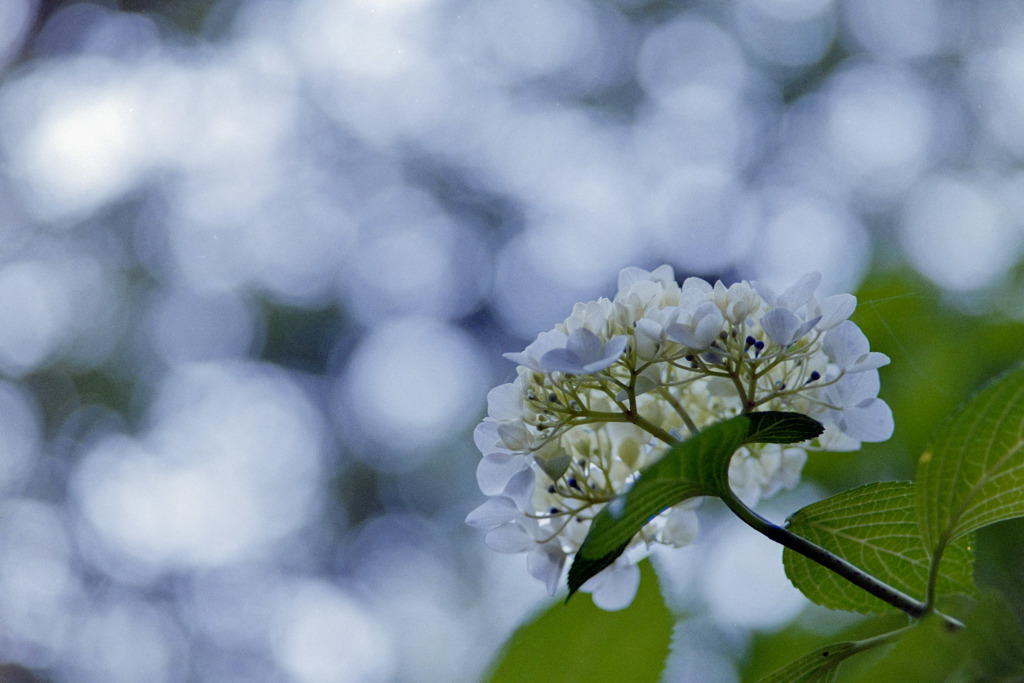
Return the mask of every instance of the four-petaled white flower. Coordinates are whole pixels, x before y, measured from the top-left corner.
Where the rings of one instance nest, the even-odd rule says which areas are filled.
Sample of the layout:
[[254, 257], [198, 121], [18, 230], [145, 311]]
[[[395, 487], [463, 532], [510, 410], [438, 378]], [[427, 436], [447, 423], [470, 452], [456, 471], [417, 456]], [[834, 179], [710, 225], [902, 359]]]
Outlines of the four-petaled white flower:
[[889, 363], [888, 357], [881, 353], [871, 352], [868, 340], [861, 330], [853, 323], [849, 321], [844, 321], [827, 333], [824, 341], [825, 351], [840, 370], [850, 373], [856, 373], [876, 369]]
[[540, 359], [540, 367], [543, 372], [562, 372], [567, 374], [584, 375], [596, 373], [607, 368], [619, 358], [625, 350], [629, 340], [627, 335], [618, 335], [605, 342], [587, 328], [583, 327], [572, 331], [567, 337], [565, 346], [546, 351]]
[[721, 311], [713, 302], [704, 302], [696, 306], [692, 312], [681, 313], [677, 318], [685, 316], [687, 322], [675, 322], [669, 325], [666, 331], [666, 337], [686, 347], [696, 350], [702, 350], [708, 348], [718, 337], [724, 321]]

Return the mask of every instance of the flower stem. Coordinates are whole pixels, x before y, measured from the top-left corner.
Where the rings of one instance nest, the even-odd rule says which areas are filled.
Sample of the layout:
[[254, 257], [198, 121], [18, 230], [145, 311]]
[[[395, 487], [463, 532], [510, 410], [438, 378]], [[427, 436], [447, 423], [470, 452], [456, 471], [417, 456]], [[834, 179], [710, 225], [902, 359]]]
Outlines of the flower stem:
[[954, 631], [962, 628], [963, 624], [950, 616], [936, 612], [931, 605], [921, 602], [867, 573], [835, 554], [765, 519], [746, 506], [731, 491], [723, 499], [727, 506], [743, 521], [761, 534], [841, 576], [865, 591], [914, 618], [919, 619], [933, 612], [942, 619], [949, 630]]
[[691, 434], [696, 434], [699, 430], [696, 424], [676, 398], [665, 388], [659, 389], [659, 395], [663, 397], [675, 410], [682, 420]]
[[610, 423], [615, 422], [626, 422], [634, 424], [669, 446], [676, 444], [679, 440], [669, 432], [652, 423], [637, 412], [627, 410], [625, 412], [597, 411], [592, 410], [580, 415], [580, 419], [574, 422], [573, 425]]
[[644, 418], [638, 413], [630, 413], [626, 416], [628, 421], [643, 429], [658, 439], [671, 446], [679, 441], [673, 435]]

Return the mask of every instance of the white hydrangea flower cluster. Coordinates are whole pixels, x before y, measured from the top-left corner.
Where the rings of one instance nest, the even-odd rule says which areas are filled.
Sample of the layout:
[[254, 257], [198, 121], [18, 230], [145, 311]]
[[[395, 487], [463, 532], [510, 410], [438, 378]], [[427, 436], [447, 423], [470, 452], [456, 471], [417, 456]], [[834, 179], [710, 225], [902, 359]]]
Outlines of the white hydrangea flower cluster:
[[[808, 449], [855, 450], [861, 442], [887, 440], [894, 428], [890, 409], [878, 396], [878, 368], [890, 362], [884, 354], [870, 351], [867, 338], [849, 318], [857, 303], [850, 293], [816, 299], [821, 274], [808, 274], [779, 295], [759, 283], [740, 282], [729, 286], [692, 277], [677, 285], [670, 265], [651, 271], [631, 267], [621, 271], [616, 297], [576, 305], [567, 320], [542, 334], [522, 352], [504, 355], [519, 365], [517, 379], [488, 393], [488, 415], [473, 433], [483, 457], [477, 472], [480, 489], [490, 498], [467, 517], [467, 524], [487, 529], [485, 543], [498, 552], [527, 553], [527, 569], [554, 594], [567, 559], [579, 548], [595, 515], [616, 496], [628, 489], [640, 471], [660, 458], [669, 446], [707, 425], [753, 410], [795, 411], [817, 419], [827, 427], [822, 437], [796, 448], [770, 444], [743, 447], [731, 459], [729, 477], [733, 490], [747, 505], [797, 483]], [[655, 543], [678, 547], [691, 543], [697, 534], [696, 500], [689, 500], [658, 515], [641, 530], [625, 553], [583, 587], [600, 607], [617, 610], [631, 603], [639, 582], [638, 563]]]

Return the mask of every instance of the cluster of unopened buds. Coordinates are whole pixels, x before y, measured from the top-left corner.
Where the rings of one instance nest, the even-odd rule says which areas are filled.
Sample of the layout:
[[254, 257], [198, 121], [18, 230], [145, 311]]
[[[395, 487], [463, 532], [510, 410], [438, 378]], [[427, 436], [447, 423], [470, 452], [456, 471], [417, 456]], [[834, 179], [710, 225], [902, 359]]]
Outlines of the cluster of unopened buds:
[[[485, 543], [497, 552], [526, 553], [527, 570], [555, 593], [567, 560], [579, 548], [596, 513], [631, 486], [641, 471], [659, 459], [667, 448], [710, 424], [745, 412], [775, 410], [800, 412], [826, 425], [818, 439], [798, 446], [746, 445], [733, 456], [729, 469], [729, 486], [747, 505], [797, 483], [809, 450], [855, 450], [861, 442], [887, 440], [893, 429], [891, 411], [878, 396], [878, 368], [889, 362], [886, 355], [870, 351], [868, 339], [849, 318], [857, 303], [851, 294], [815, 298], [821, 275], [810, 273], [779, 295], [759, 283], [739, 282], [728, 286], [690, 277], [679, 286], [669, 265], [650, 271], [629, 267], [620, 273], [616, 297], [577, 304], [566, 321], [543, 333], [523, 351], [504, 355], [518, 365], [516, 379], [488, 392], [488, 415], [473, 433], [483, 457], [477, 471], [479, 487], [490, 498], [467, 516], [467, 524], [487, 529]], [[696, 498], [663, 511], [646, 524], [619, 559], [584, 585], [600, 608], [619, 609], [631, 603], [640, 580], [637, 564], [655, 544], [679, 547], [692, 543], [697, 534]]]

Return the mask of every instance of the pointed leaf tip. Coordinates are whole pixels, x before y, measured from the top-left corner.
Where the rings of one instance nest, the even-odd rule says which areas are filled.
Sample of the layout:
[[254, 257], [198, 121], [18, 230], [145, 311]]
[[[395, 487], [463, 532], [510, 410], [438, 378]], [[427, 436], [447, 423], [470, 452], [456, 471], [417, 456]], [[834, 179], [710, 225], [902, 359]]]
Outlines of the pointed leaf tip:
[[629, 543], [628, 540], [619, 547], [606, 554], [596, 558], [585, 558], [578, 553], [569, 569], [567, 581], [568, 587], [568, 594], [566, 598], [566, 603], [590, 579], [614, 563], [625, 550]]
[[824, 426], [816, 420], [800, 413], [777, 411], [750, 412], [744, 416], [750, 421], [745, 442], [750, 443], [764, 443], [787, 444], [797, 443], [815, 438], [824, 432]]

